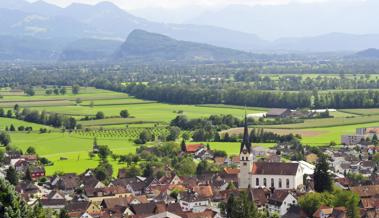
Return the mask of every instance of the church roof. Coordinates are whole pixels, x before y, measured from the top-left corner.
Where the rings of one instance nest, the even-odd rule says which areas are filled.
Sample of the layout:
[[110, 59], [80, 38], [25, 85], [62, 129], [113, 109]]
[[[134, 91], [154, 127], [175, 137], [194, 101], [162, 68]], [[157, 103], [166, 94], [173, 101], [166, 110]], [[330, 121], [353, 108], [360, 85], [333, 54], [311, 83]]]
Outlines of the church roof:
[[251, 153], [251, 144], [249, 135], [247, 121], [247, 117], [245, 113], [245, 117], [244, 130], [243, 141], [242, 141], [240, 149], [240, 152], [241, 154], [244, 149], [247, 149], [248, 152]]
[[297, 163], [286, 163], [268, 162], [255, 162], [252, 168], [252, 172], [253, 174], [262, 175], [296, 175], [299, 164]]

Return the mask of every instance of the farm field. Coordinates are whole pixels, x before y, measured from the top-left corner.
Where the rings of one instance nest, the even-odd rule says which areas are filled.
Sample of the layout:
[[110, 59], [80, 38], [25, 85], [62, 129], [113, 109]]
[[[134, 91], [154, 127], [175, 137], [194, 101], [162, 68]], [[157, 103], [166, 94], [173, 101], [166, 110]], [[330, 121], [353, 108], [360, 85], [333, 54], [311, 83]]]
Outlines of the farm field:
[[[168, 134], [167, 126], [172, 119], [182, 114], [192, 118], [197, 118], [220, 114], [230, 114], [241, 119], [245, 113], [245, 107], [229, 105], [175, 105], [137, 99], [126, 94], [92, 88], [81, 88], [80, 94], [76, 95], [71, 94], [70, 87], [67, 87], [67, 94], [58, 96], [53, 95], [47, 96], [42, 88], [36, 88], [36, 96], [26, 96], [20, 92], [9, 92], [9, 90], [0, 90], [4, 98], [0, 100], [0, 107], [7, 109], [13, 108], [14, 104], [18, 104], [22, 107], [27, 107], [41, 111], [53, 112], [74, 116], [85, 129], [75, 131], [71, 133], [45, 126], [8, 118], [0, 118], [0, 129], [3, 130], [12, 124], [16, 127], [21, 126], [30, 126], [34, 129], [31, 133], [23, 132], [10, 132], [13, 145], [25, 150], [30, 146], [34, 147], [39, 155], [47, 158], [55, 164], [46, 168], [47, 174], [51, 175], [58, 171], [80, 173], [89, 168], [97, 167], [98, 161], [97, 157], [93, 159], [89, 159], [88, 152], [92, 151], [93, 139], [97, 138], [99, 144], [108, 146], [116, 154], [135, 153], [137, 146], [133, 141], [139, 135], [142, 130], [146, 129], [156, 136]], [[354, 133], [356, 128], [379, 125], [379, 109], [349, 109], [330, 113], [334, 118], [307, 120], [303, 123], [293, 124], [262, 126], [265, 130], [283, 134], [296, 133], [302, 135], [302, 143], [312, 145], [326, 145], [333, 141], [339, 143], [341, 135]], [[233, 143], [209, 142], [212, 149], [225, 151], [230, 155], [239, 154], [240, 142]], [[107, 119], [80, 121], [84, 116], [93, 117], [99, 111], [103, 111]], [[265, 108], [246, 107], [247, 114], [261, 113], [270, 110]], [[119, 112], [125, 109], [129, 110], [130, 118], [119, 118]], [[122, 165], [109, 158], [110, 162], [113, 166], [115, 174]], [[42, 134], [38, 133], [40, 128], [47, 128], [52, 132]], [[253, 144], [257, 146], [271, 147], [275, 144]], [[79, 104], [75, 103], [78, 97], [82, 100]]]
[[367, 116], [345, 117], [326, 118], [322, 119], [311, 119], [307, 120], [306, 119], [304, 123], [286, 124], [277, 125], [261, 126], [257, 126], [267, 129], [305, 129], [314, 128], [331, 127], [342, 126], [358, 124], [365, 124], [372, 125], [372, 123], [376, 123], [379, 122], [379, 115], [375, 115], [373, 116]]

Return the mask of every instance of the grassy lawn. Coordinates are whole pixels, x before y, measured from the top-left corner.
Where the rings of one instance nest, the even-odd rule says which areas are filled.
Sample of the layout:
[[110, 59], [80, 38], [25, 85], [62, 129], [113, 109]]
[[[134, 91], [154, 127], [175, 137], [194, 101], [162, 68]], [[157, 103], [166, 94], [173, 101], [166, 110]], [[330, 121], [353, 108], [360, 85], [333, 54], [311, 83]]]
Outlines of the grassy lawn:
[[[46, 168], [48, 176], [57, 171], [68, 172], [75, 172], [79, 173], [89, 168], [97, 167], [98, 159], [89, 160], [88, 151], [92, 151], [93, 141], [93, 137], [79, 137], [73, 134], [67, 133], [60, 133], [58, 132], [42, 134], [36, 133], [17, 133], [11, 133], [12, 145], [20, 148], [25, 151], [30, 146], [34, 147], [39, 155], [45, 157], [54, 162], [54, 165]], [[98, 138], [98, 143], [102, 145], [108, 145], [111, 150], [116, 154], [120, 154], [135, 153], [137, 146], [131, 141], [125, 139], [106, 139]], [[110, 161], [114, 167], [115, 174], [119, 166], [118, 162]], [[60, 160], [61, 157], [69, 159], [67, 160]]]
[[54, 129], [53, 128], [46, 126], [38, 124], [32, 123], [27, 122], [10, 118], [8, 118], [0, 117], [0, 130], [5, 130], [6, 127], [10, 127], [11, 124], [13, 124], [16, 129], [20, 126], [28, 127], [32, 127], [33, 129], [33, 131], [39, 131], [40, 128]]
[[369, 115], [367, 116], [375, 115], [379, 115], [379, 108], [370, 108], [368, 109], [345, 109], [341, 110], [342, 112], [354, 114], [359, 115]]
[[379, 122], [379, 115], [374, 115], [376, 116], [368, 116], [346, 117], [327, 118], [323, 119], [311, 119], [307, 120], [306, 119], [304, 123], [286, 124], [277, 125], [263, 126], [259, 126], [267, 129], [271, 128], [272, 129], [299, 129], [314, 128], [331, 127], [335, 127], [339, 126], [343, 128], [347, 125], [362, 124], [366, 124], [372, 126], [372, 123], [376, 123]]

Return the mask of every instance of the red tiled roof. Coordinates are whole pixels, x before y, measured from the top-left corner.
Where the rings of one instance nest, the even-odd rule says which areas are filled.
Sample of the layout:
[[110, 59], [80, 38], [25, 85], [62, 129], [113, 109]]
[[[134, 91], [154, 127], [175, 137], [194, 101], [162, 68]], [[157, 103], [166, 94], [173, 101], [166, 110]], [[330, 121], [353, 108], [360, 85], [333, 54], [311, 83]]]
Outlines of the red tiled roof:
[[186, 152], [190, 153], [194, 153], [205, 145], [201, 144], [189, 144], [187, 145], [186, 146]]
[[233, 175], [239, 174], [240, 170], [236, 168], [232, 168], [226, 167], [228, 168], [224, 168], [224, 171], [226, 174]]
[[255, 162], [252, 168], [252, 172], [253, 174], [264, 175], [296, 175], [299, 164], [297, 163], [287, 163], [269, 162]]

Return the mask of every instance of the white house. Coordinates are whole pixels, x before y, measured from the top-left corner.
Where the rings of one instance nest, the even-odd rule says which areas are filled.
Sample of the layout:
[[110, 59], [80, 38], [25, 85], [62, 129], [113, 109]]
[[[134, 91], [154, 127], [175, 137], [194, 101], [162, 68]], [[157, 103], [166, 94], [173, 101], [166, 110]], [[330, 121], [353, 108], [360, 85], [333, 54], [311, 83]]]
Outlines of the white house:
[[180, 194], [180, 196], [179, 203], [183, 211], [201, 212], [205, 210], [208, 206], [210, 204], [209, 199], [199, 196], [198, 194], [191, 191], [190, 191]]
[[271, 214], [276, 213], [282, 216], [288, 212], [288, 210], [291, 206], [292, 205], [297, 205], [297, 200], [290, 192], [283, 190], [275, 190], [273, 194], [271, 196], [268, 201], [268, 210], [270, 213]]
[[279, 189], [295, 189], [299, 188], [303, 186], [303, 177], [304, 173], [302, 168], [299, 163], [291, 163], [269, 162], [254, 162], [254, 157], [248, 133], [248, 129], [246, 119], [245, 120], [245, 124], [243, 140], [241, 144], [240, 153], [240, 161], [239, 184], [239, 188], [249, 188], [247, 187], [256, 188], [263, 187]]

